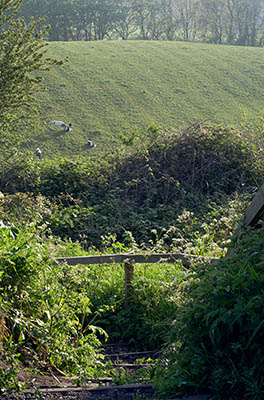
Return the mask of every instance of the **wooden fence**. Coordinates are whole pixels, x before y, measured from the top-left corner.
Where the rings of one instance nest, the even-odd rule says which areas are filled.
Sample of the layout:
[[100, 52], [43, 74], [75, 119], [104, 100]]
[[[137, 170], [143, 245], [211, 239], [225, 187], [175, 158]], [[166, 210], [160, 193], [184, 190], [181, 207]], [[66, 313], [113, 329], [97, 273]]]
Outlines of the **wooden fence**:
[[[132, 291], [133, 287], [132, 284], [134, 273], [134, 263], [160, 263], [164, 262], [169, 263], [180, 263], [185, 266], [189, 267], [193, 261], [203, 261], [212, 262], [218, 260], [218, 258], [205, 257], [193, 255], [187, 255], [179, 253], [162, 253], [160, 254], [117, 254], [101, 255], [57, 258], [57, 263], [66, 263], [69, 265], [75, 265], [82, 264], [86, 265], [97, 264], [107, 264], [111, 263], [124, 264], [125, 280], [125, 293], [126, 303], [128, 304], [132, 295]], [[257, 193], [246, 211], [242, 221], [242, 226], [255, 226], [259, 220], [264, 214], [264, 183]]]
[[81, 264], [85, 265], [98, 264], [110, 264], [108, 263], [124, 264], [124, 271], [125, 275], [124, 280], [125, 294], [126, 304], [128, 305], [132, 296], [133, 288], [132, 282], [134, 275], [134, 264], [139, 263], [178, 263], [188, 267], [192, 262], [197, 261], [205, 261], [210, 262], [218, 260], [218, 258], [206, 257], [199, 256], [193, 255], [187, 255], [179, 253], [162, 253], [158, 254], [120, 254], [98, 255], [89, 256], [69, 257], [64, 257], [56, 259], [58, 263], [66, 263], [69, 265], [76, 265]]

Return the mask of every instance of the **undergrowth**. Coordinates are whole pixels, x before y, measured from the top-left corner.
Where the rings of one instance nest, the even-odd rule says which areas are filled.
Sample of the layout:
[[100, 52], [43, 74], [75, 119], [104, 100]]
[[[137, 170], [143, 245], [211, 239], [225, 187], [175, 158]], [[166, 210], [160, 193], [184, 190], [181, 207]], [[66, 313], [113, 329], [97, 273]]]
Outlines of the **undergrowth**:
[[[4, 366], [0, 366], [2, 377], [0, 381], [0, 389], [5, 389], [6, 385], [13, 387], [18, 361], [22, 366], [45, 371], [51, 368], [71, 375], [81, 373], [85, 376], [95, 376], [102, 366], [102, 357], [98, 349], [99, 343], [98, 334], [102, 337], [107, 334], [100, 328], [93, 325], [90, 307], [90, 301], [84, 292], [79, 292], [78, 283], [73, 270], [68, 267], [54, 264], [48, 243], [44, 243], [34, 228], [29, 226], [22, 230], [15, 227], [2, 224], [0, 231], [0, 311], [1, 318], [0, 335], [2, 345], [0, 349], [1, 358], [4, 362]], [[11, 357], [10, 347], [16, 350]], [[4, 371], [10, 371], [7, 375]]]
[[188, 277], [178, 288], [178, 307], [174, 316], [174, 320], [168, 335], [168, 345], [164, 359], [156, 376], [156, 386], [161, 398], [170, 398], [187, 394], [206, 393], [212, 393], [215, 399], [227, 398], [231, 400], [239, 400], [244, 399], [259, 400], [263, 398], [264, 383], [263, 378], [264, 358], [262, 348], [263, 338], [263, 306], [264, 300], [263, 239], [264, 229], [262, 224], [262, 229], [254, 230], [250, 229], [235, 237], [230, 246], [232, 250], [231, 254], [217, 263], [209, 264], [192, 271]]

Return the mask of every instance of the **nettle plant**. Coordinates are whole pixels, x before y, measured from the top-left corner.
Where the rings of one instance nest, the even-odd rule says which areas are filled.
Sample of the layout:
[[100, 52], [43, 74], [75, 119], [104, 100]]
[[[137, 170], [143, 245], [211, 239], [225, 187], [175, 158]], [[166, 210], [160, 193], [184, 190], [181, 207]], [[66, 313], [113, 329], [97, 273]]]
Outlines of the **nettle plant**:
[[17, 345], [17, 349], [19, 353], [18, 361], [25, 365], [44, 368], [52, 365], [56, 368], [70, 374], [86, 376], [93, 376], [101, 367], [101, 361], [102, 357], [97, 349], [100, 344], [97, 332], [101, 337], [105, 335], [104, 331], [92, 324], [90, 301], [84, 292], [80, 290], [82, 278], [71, 268], [65, 265], [57, 265], [52, 258], [51, 246], [48, 240], [46, 245], [33, 227], [27, 227], [22, 231], [15, 227], [2, 224], [0, 231], [0, 269], [1, 283], [0, 296], [2, 312], [7, 331], [6, 336], [12, 337], [12, 342]]
[[[17, 376], [19, 369], [19, 364], [20, 366], [19, 360], [20, 354], [18, 350], [19, 343], [15, 343], [13, 340], [12, 334], [10, 337], [2, 336], [2, 345], [0, 349], [0, 392], [4, 393], [7, 391], [17, 391], [24, 388], [25, 385], [17, 380]], [[2, 334], [1, 329], [0, 330], [0, 334]]]

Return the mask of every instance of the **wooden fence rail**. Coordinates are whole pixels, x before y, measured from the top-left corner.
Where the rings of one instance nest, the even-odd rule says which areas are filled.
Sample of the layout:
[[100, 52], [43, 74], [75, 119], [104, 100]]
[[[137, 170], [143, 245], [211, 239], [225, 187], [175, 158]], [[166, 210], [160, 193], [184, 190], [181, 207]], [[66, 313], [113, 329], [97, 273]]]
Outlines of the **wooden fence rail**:
[[81, 264], [88, 265], [93, 264], [124, 263], [125, 261], [129, 261], [133, 263], [159, 263], [163, 262], [170, 263], [181, 263], [185, 266], [190, 266], [192, 261], [206, 261], [211, 262], [212, 260], [216, 260], [219, 258], [206, 257], [194, 255], [189, 255], [178, 253], [162, 253], [158, 254], [120, 254], [98, 255], [89, 256], [69, 257], [62, 257], [56, 259], [58, 263], [66, 263], [69, 265], [74, 265]]
[[134, 263], [180, 263], [185, 266], [190, 266], [193, 261], [205, 261], [210, 262], [218, 260], [218, 258], [206, 257], [199, 256], [193, 255], [187, 255], [179, 253], [161, 253], [159, 254], [121, 254], [99, 255], [88, 256], [70, 257], [65, 257], [57, 258], [56, 261], [61, 264], [66, 263], [69, 265], [76, 265], [81, 264], [85, 265], [98, 264], [107, 264], [114, 263], [119, 264], [123, 263], [124, 265], [125, 279], [124, 277], [125, 294], [126, 304], [128, 305], [132, 297], [133, 291], [133, 287], [132, 283], [134, 275]]

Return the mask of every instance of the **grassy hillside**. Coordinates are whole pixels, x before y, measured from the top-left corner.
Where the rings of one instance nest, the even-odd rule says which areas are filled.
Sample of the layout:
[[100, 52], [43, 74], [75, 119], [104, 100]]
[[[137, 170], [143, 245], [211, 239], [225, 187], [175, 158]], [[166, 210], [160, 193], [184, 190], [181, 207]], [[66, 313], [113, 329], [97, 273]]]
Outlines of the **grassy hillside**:
[[[45, 81], [48, 91], [40, 96], [41, 116], [43, 123], [51, 119], [60, 119], [73, 124], [72, 134], [63, 134], [55, 133], [46, 128], [30, 142], [29, 147], [34, 149], [36, 145], [41, 146], [45, 157], [63, 153], [68, 156], [97, 154], [103, 149], [112, 149], [119, 141], [119, 133], [130, 133], [135, 128], [144, 128], [153, 123], [169, 129], [183, 127], [200, 120], [207, 120], [228, 123], [239, 122], [241, 109], [247, 109], [250, 116], [256, 116], [262, 109], [264, 83], [263, 74], [263, 49], [187, 43], [181, 42], [101, 41], [99, 42], [62, 42], [52, 43], [48, 46], [50, 55], [60, 58], [67, 57], [68, 61], [64, 66], [56, 68], [47, 74]], [[88, 137], [96, 142], [97, 148], [91, 151], [87, 147]]]

